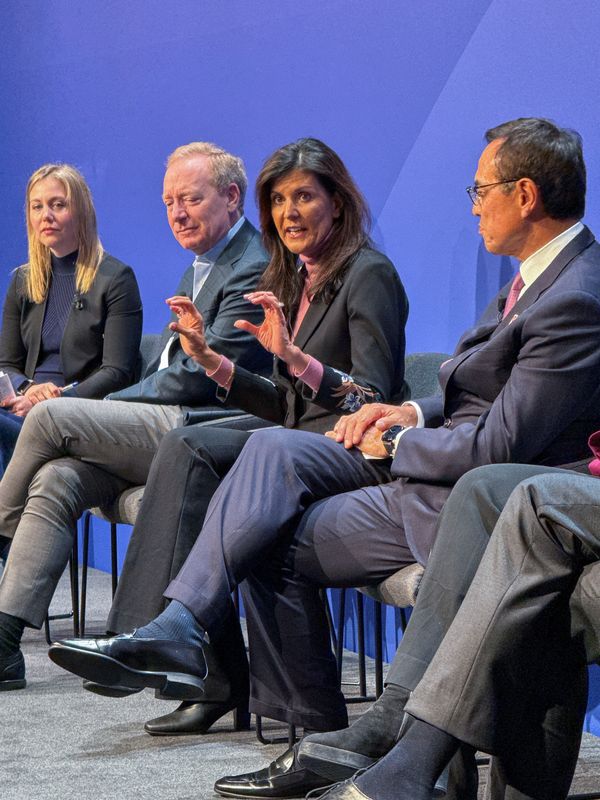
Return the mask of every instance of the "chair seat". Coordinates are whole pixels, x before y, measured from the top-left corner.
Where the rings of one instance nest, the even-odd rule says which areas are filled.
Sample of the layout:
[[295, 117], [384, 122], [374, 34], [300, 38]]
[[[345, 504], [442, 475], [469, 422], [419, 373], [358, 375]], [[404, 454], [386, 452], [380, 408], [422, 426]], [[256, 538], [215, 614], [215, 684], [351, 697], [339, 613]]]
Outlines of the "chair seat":
[[414, 606], [420, 583], [425, 569], [421, 564], [416, 563], [404, 567], [380, 583], [358, 588], [361, 592], [381, 603], [401, 608]]
[[113, 502], [104, 506], [91, 509], [91, 513], [97, 517], [111, 523], [134, 525], [141, 505], [145, 486], [134, 486], [125, 490], [118, 495]]

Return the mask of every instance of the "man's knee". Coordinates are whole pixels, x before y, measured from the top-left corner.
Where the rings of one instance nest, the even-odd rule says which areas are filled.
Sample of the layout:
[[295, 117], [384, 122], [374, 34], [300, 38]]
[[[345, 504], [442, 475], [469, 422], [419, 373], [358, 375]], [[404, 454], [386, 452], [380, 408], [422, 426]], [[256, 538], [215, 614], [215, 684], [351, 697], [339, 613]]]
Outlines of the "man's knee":
[[31, 482], [29, 488], [26, 509], [30, 511], [35, 507], [43, 508], [43, 513], [49, 512], [50, 508], [56, 510], [60, 515], [77, 516], [87, 507], [84, 501], [85, 482], [81, 480], [77, 467], [79, 463], [75, 460], [65, 458], [54, 460], [43, 465], [37, 472]]

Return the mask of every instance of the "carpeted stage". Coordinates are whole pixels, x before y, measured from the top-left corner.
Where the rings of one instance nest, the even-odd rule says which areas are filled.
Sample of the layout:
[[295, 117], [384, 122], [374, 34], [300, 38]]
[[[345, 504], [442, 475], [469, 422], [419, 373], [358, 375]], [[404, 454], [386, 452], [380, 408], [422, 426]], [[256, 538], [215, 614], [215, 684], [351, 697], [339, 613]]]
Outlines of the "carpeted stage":
[[[156, 700], [150, 692], [119, 700], [98, 697], [82, 690], [80, 680], [62, 671], [49, 661], [43, 632], [28, 631], [24, 641], [28, 686], [25, 691], [0, 693], [1, 744], [0, 751], [0, 797], [4, 800], [63, 800], [133, 798], [137, 800], [202, 800], [215, 797], [211, 787], [218, 777], [260, 768], [284, 750], [285, 744], [264, 746], [257, 742], [254, 731], [237, 733], [233, 731], [231, 715], [220, 721], [209, 735], [186, 737], [151, 737], [143, 732], [143, 721], [170, 711], [174, 704]], [[600, 739], [585, 734], [573, 791], [581, 793], [600, 789]], [[110, 600], [110, 576], [92, 569], [90, 573], [87, 633], [101, 632]], [[56, 613], [69, 609], [69, 585], [64, 577], [51, 606]], [[52, 637], [59, 638], [73, 634], [68, 620], [52, 624]], [[344, 675], [353, 680], [354, 656], [348, 652]], [[285, 735], [284, 729], [265, 723], [267, 734]], [[351, 714], [358, 714], [363, 706], [351, 705]], [[347, 685], [344, 692], [351, 695], [353, 686]], [[480, 779], [486, 778], [482, 767]]]

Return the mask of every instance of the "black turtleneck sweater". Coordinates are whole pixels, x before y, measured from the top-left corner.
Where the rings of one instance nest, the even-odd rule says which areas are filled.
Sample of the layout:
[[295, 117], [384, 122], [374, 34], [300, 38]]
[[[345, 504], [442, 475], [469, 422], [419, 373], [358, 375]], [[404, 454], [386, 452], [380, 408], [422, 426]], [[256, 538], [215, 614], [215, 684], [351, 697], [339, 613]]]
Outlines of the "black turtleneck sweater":
[[52, 273], [46, 304], [41, 334], [41, 342], [40, 353], [33, 379], [38, 383], [51, 381], [58, 386], [62, 386], [65, 382], [60, 355], [60, 347], [68, 317], [73, 304], [75, 292], [75, 271], [78, 252], [76, 251], [61, 258], [51, 255]]

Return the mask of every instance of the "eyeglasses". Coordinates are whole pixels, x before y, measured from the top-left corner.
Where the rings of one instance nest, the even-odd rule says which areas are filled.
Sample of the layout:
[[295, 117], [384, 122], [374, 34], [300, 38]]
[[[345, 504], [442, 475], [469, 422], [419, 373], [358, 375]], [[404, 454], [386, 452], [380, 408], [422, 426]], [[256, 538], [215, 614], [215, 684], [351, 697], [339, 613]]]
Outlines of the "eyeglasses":
[[489, 188], [494, 186], [507, 184], [521, 179], [508, 179], [487, 184], [481, 185], [476, 185], [467, 187], [466, 190], [474, 206], [481, 201], [482, 197], [480, 194], [480, 191], [485, 188]]

